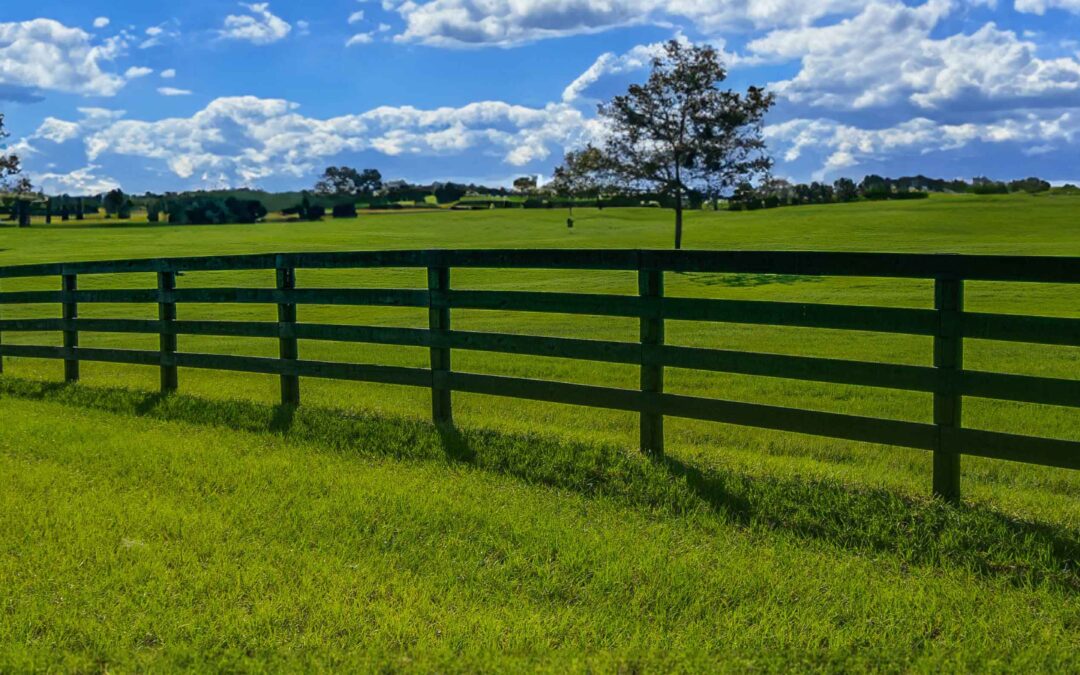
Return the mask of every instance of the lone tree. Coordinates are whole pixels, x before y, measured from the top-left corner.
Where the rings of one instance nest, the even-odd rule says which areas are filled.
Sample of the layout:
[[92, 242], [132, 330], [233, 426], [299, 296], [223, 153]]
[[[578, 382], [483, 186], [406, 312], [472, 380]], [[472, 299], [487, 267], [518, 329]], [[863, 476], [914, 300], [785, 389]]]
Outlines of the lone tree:
[[[20, 159], [14, 154], [8, 155], [0, 154], [0, 190], [6, 190], [8, 187], [8, 179], [12, 176], [16, 175], [20, 173]], [[4, 114], [0, 112], [0, 142], [9, 135], [5, 130], [4, 125]]]
[[631, 85], [625, 93], [600, 106], [599, 114], [607, 126], [608, 135], [603, 147], [607, 165], [629, 189], [652, 189], [675, 200], [675, 249], [682, 247], [683, 207], [686, 195], [692, 191], [707, 191], [730, 187], [768, 171], [772, 163], [767, 153], [762, 134], [763, 117], [774, 103], [774, 95], [752, 86], [743, 94], [717, 88], [728, 76], [715, 48], [670, 40], [652, 62], [652, 71], [646, 83]]
[[315, 193], [324, 196], [350, 196], [371, 195], [383, 187], [381, 172], [374, 169], [366, 169], [359, 171], [350, 167], [331, 167], [327, 168], [315, 186]]
[[514, 191], [521, 193], [529, 193], [535, 191], [537, 187], [537, 178], [534, 176], [525, 176], [517, 178], [513, 182]]
[[124, 207], [127, 200], [126, 196], [118, 187], [108, 192], [102, 200], [102, 204], [108, 217], [114, 214], [119, 214]]
[[[0, 192], [9, 192], [14, 194], [14, 198], [10, 200], [12, 219], [17, 220], [20, 227], [29, 226], [29, 203], [25, 197], [32, 189], [28, 180], [23, 177], [12, 186], [10, 179], [19, 174], [21, 170], [20, 161], [17, 155], [0, 153]], [[4, 114], [0, 112], [0, 142], [9, 135], [4, 128]]]
[[599, 197], [600, 192], [605, 188], [608, 181], [607, 166], [603, 152], [591, 144], [578, 151], [570, 151], [565, 154], [563, 164], [554, 170], [552, 179], [546, 187], [559, 197], [567, 198], [568, 212], [567, 227], [573, 227], [573, 215], [574, 199], [581, 197]]

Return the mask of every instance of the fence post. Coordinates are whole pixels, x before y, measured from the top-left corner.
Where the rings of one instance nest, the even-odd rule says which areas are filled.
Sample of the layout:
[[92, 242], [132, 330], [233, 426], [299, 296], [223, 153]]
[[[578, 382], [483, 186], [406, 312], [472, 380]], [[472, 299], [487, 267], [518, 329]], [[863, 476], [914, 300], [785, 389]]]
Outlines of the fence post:
[[73, 295], [77, 290], [77, 275], [64, 273], [62, 277], [62, 285], [63, 297], [62, 314], [64, 323], [63, 336], [63, 345], [66, 352], [64, 360], [65, 381], [69, 383], [77, 382], [80, 377], [80, 371], [77, 350], [79, 343], [78, 331], [74, 324], [78, 316], [78, 306]]
[[159, 343], [160, 347], [160, 387], [162, 393], [172, 393], [178, 389], [178, 373], [175, 361], [175, 355], [178, 345], [178, 340], [173, 324], [177, 318], [177, 311], [173, 292], [176, 287], [176, 273], [172, 271], [158, 272], [158, 313], [160, 325]]
[[[432, 413], [435, 424], [453, 425], [452, 402], [452, 391], [444, 380], [451, 370], [451, 349], [442, 347], [431, 347], [430, 352], [430, 363], [432, 374]], [[437, 333], [444, 333], [450, 330], [450, 310], [448, 293], [450, 289], [450, 269], [443, 265], [428, 267], [429, 311], [429, 329], [433, 338]]]
[[[279, 301], [278, 307], [279, 339], [279, 355], [283, 371], [280, 377], [282, 406], [299, 407], [300, 398], [299, 376], [292, 372], [287, 372], [298, 358], [298, 344], [295, 331], [295, 325], [297, 318], [296, 304]], [[276, 285], [279, 292], [287, 292], [296, 288], [295, 268], [284, 266], [284, 262], [279, 256], [276, 271]]]
[[938, 429], [938, 437], [933, 456], [933, 494], [949, 503], [960, 503], [960, 449], [950, 442], [947, 430], [960, 427], [962, 423], [962, 397], [958, 391], [958, 374], [963, 366], [963, 337], [960, 325], [960, 318], [964, 305], [963, 281], [959, 279], [941, 278], [935, 280], [935, 309], [938, 313], [939, 325], [934, 341], [934, 366], [937, 370], [938, 380], [934, 395], [934, 422]]
[[660, 300], [663, 296], [663, 270], [649, 269], [646, 263], [648, 259], [643, 257], [639, 272], [639, 294], [643, 301], [643, 313], [640, 319], [640, 337], [642, 356], [640, 372], [640, 387], [643, 394], [643, 409], [640, 414], [640, 445], [643, 453], [659, 456], [664, 454], [664, 418], [662, 413], [654, 412], [656, 395], [664, 392], [664, 367], [654, 361], [660, 350], [654, 348], [663, 345], [665, 340], [665, 323], [659, 307]]
[[[4, 356], [0, 348], [0, 375], [2, 375], [4, 371]], [[2, 336], [2, 330], [0, 330], [0, 346], [1, 348], [3, 343]], [[2, 312], [0, 312], [0, 318], [2, 318]]]

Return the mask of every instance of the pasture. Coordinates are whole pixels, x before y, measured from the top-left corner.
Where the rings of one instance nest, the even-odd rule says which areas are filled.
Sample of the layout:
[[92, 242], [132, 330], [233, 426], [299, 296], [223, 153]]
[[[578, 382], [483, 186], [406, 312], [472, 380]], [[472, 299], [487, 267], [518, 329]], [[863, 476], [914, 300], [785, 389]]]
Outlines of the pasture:
[[[1080, 644], [1080, 474], [971, 457], [964, 460], [964, 506], [954, 509], [928, 499], [929, 453], [687, 421], [668, 421], [666, 462], [650, 462], [636, 453], [636, 415], [455, 393], [456, 433], [438, 432], [425, 421], [431, 409], [427, 390], [304, 380], [304, 408], [282, 416], [276, 377], [181, 370], [179, 396], [159, 398], [155, 368], [84, 363], [81, 385], [62, 387], [62, 363], [6, 359], [0, 383], [0, 585], [9, 590], [0, 617], [1, 669], [271, 668], [360, 666], [427, 670], [791, 668], [916, 669], [1063, 669]], [[577, 227], [568, 232], [563, 210], [365, 214], [354, 220], [178, 228], [98, 221], [0, 230], [0, 264], [256, 252], [434, 248], [664, 248], [671, 243], [671, 213], [647, 209], [575, 209]], [[1080, 197], [1019, 195], [789, 208], [751, 213], [690, 213], [685, 237], [688, 248], [1080, 255]], [[923, 422], [932, 416], [928, 394], [669, 369], [670, 392]], [[929, 365], [930, 338], [810, 329], [670, 322], [668, 344]], [[775, 300], [921, 308], [934, 302], [930, 281], [671, 273], [665, 292], [671, 296]], [[455, 370], [633, 388], [639, 373], [632, 366], [455, 351]], [[635, 341], [637, 320], [464, 310], [454, 313], [455, 329]], [[454, 271], [453, 287], [635, 294], [637, 278], [628, 272]], [[965, 423], [983, 429], [1080, 440], [1080, 410], [972, 399], [965, 407]], [[966, 291], [969, 310], [1080, 318], [1075, 287], [972, 282]], [[1080, 378], [1080, 349], [985, 342], [969, 346], [966, 361], [981, 370], [1066, 378]], [[301, 358], [424, 367], [427, 349], [302, 341]], [[423, 270], [300, 271], [298, 286], [425, 288]], [[426, 310], [304, 306], [299, 321], [426, 327]], [[183, 336], [181, 350], [276, 356], [274, 340]], [[274, 320], [273, 306], [182, 306], [180, 319]], [[189, 273], [178, 281], [184, 287], [273, 285], [272, 273]], [[83, 334], [82, 346], [156, 349], [156, 337]], [[86, 306], [84, 318], [156, 318], [156, 306]], [[1, 308], [0, 318], [59, 317], [59, 307]], [[5, 344], [59, 344], [59, 334], [9, 334]], [[0, 290], [45, 290], [41, 280], [2, 280]], [[118, 287], [112, 278], [88, 279], [81, 288]]]

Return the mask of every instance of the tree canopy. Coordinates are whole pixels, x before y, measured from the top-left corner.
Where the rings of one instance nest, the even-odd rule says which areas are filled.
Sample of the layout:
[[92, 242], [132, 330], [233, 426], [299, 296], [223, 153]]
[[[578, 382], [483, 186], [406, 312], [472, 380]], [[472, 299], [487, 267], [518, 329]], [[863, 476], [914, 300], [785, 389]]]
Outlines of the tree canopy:
[[629, 188], [654, 190], [674, 198], [676, 215], [675, 248], [681, 248], [683, 200], [690, 191], [714, 192], [732, 187], [767, 172], [772, 164], [765, 147], [762, 130], [764, 116], [773, 105], [774, 95], [752, 86], [744, 94], [717, 88], [727, 75], [716, 50], [709, 46], [691, 45], [679, 40], [670, 40], [653, 60], [651, 73], [646, 83], [630, 85], [627, 92], [600, 106], [599, 113], [609, 133], [602, 148], [608, 168]]
[[[6, 154], [0, 153], [0, 190], [5, 189], [9, 186], [8, 180], [13, 176], [19, 174], [21, 169], [19, 157], [13, 154]], [[9, 135], [6, 131], [4, 123], [5, 117], [3, 113], [0, 113], [0, 142]]]
[[315, 186], [316, 193], [325, 196], [351, 196], [370, 195], [382, 188], [382, 177], [380, 171], [373, 169], [366, 169], [359, 171], [353, 168], [344, 166], [338, 167], [331, 166], [327, 168]]

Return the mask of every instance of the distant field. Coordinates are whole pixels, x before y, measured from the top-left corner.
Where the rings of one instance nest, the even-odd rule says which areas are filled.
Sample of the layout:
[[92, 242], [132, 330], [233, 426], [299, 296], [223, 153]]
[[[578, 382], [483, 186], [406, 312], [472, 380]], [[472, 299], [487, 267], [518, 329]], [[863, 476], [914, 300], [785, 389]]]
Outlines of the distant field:
[[[270, 377], [181, 370], [179, 398], [158, 400], [156, 369], [84, 363], [80, 387], [58, 387], [60, 363], [6, 359], [0, 387], [0, 586], [17, 590], [0, 599], [0, 670], [385, 666], [426, 670], [531, 669], [863, 668], [892, 670], [1065, 669], [1080, 643], [1080, 473], [965, 457], [963, 510], [929, 502], [930, 458], [927, 453], [686, 421], [668, 422], [669, 464], [652, 465], [636, 455], [634, 415], [455, 394], [461, 438], [440, 437], [428, 424], [428, 391], [304, 380], [304, 408], [290, 423], [274, 417], [278, 381]], [[234, 226], [178, 227], [104, 221], [0, 229], [0, 265], [53, 261], [287, 251], [493, 247], [670, 247], [672, 213], [651, 209], [577, 209], [575, 230], [567, 231], [563, 209], [363, 214], [358, 219]], [[1080, 197], [1012, 195], [688, 214], [687, 247], [1080, 255]], [[931, 419], [929, 395], [772, 379], [670, 370], [667, 385], [671, 392], [918, 421]], [[670, 344], [929, 365], [929, 339], [835, 331], [672, 322]], [[932, 284], [917, 281], [692, 274], [668, 276], [667, 295], [931, 307]], [[637, 338], [636, 320], [458, 311], [454, 328], [616, 340]], [[635, 388], [636, 368], [455, 351], [455, 369]], [[455, 272], [454, 287], [619, 293], [635, 293], [637, 280], [627, 273]], [[1080, 440], [1080, 410], [971, 400], [964, 421], [974, 427]], [[972, 342], [967, 364], [983, 370], [1080, 379], [1080, 349]], [[971, 310], [1080, 317], [1076, 288], [978, 283], [967, 288]], [[424, 366], [429, 355], [422, 349], [303, 342], [302, 358]], [[426, 326], [426, 311], [388, 308], [303, 307], [300, 321]], [[421, 287], [421, 271], [301, 271], [298, 285]], [[274, 341], [181, 336], [181, 351], [276, 355]], [[272, 320], [273, 307], [181, 306], [181, 319]], [[182, 276], [180, 286], [272, 285], [265, 272]], [[156, 348], [156, 338], [83, 334], [83, 345]], [[83, 317], [156, 318], [153, 306], [95, 306]], [[60, 315], [57, 307], [0, 308], [2, 318]], [[6, 344], [59, 344], [59, 335], [7, 335]], [[42, 281], [3, 281], [2, 290], [43, 288]], [[81, 281], [84, 288], [126, 286], [103, 278]]]

